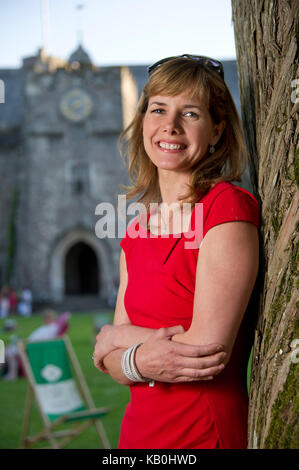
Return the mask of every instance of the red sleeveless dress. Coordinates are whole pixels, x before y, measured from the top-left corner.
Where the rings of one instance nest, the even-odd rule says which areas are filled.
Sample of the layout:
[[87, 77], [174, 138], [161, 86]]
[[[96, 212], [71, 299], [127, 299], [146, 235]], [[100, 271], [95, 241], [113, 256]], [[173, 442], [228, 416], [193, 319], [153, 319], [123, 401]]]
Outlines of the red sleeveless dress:
[[[246, 339], [246, 329], [243, 321], [240, 327], [229, 362], [224, 370], [211, 381], [201, 381], [189, 383], [165, 383], [156, 381], [154, 387], [150, 387], [148, 383], [135, 383], [130, 386], [131, 397], [123, 418], [119, 443], [119, 449], [238, 449], [247, 448], [247, 432], [248, 398], [246, 383], [246, 370], [249, 353], [249, 348]], [[222, 182], [215, 185], [199, 202], [193, 211], [189, 228], [195, 232], [196, 247], [185, 249], [186, 233], [178, 234], [153, 236], [144, 225], [142, 229], [135, 218], [129, 226], [125, 236], [120, 243], [125, 253], [128, 273], [128, 283], [124, 300], [126, 311], [132, 324], [144, 327], [157, 329], [163, 327], [182, 325], [186, 330], [190, 327], [192, 319], [197, 259], [201, 240], [210, 228], [219, 224], [232, 221], [248, 221], [259, 227], [259, 206], [255, 198], [247, 191], [228, 182]], [[202, 234], [198, 238], [195, 230], [195, 214], [199, 206], [202, 213]], [[137, 237], [133, 238], [132, 232], [140, 229]]]

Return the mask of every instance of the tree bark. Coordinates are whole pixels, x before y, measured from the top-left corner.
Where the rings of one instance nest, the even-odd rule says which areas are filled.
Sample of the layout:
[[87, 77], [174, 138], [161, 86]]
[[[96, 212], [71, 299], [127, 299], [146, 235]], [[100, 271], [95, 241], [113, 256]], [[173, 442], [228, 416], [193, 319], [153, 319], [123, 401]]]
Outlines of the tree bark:
[[299, 2], [295, 0], [232, 0], [232, 7], [236, 44], [243, 124], [246, 142], [249, 153], [251, 181], [261, 209], [260, 250], [260, 274], [258, 296], [258, 320], [255, 332], [249, 406], [248, 448], [299, 448], [299, 424], [298, 420], [299, 404], [299, 366], [298, 271], [298, 220], [299, 184], [298, 117], [299, 83], [293, 81], [299, 78], [298, 55], [296, 36], [298, 32]]

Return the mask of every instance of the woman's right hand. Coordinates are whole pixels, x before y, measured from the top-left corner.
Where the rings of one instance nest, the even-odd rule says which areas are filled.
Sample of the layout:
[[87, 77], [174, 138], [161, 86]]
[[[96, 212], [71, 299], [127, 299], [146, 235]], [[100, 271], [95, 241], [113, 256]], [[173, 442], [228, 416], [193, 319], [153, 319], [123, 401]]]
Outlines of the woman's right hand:
[[224, 362], [227, 355], [224, 351], [222, 345], [218, 344], [203, 345], [197, 346], [171, 341], [171, 337], [177, 334], [182, 334], [185, 330], [181, 325], [167, 328], [161, 328], [151, 335], [135, 352], [135, 361], [137, 369], [143, 377], [162, 382], [188, 382], [202, 380], [209, 380], [220, 373], [224, 368]]
[[102, 326], [99, 332], [96, 337], [96, 343], [94, 348], [93, 357], [95, 367], [101, 371], [107, 374], [108, 372], [104, 365], [103, 361], [106, 355], [107, 355], [114, 350], [117, 349], [117, 345], [114, 344], [114, 340], [118, 330], [119, 330], [119, 326], [115, 325], [107, 324]]

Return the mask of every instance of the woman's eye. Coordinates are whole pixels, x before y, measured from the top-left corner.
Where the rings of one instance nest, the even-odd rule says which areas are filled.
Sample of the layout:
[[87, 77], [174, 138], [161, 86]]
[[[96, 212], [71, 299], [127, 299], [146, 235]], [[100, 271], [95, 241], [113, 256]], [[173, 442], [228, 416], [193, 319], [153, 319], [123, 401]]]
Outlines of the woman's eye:
[[164, 109], [158, 108], [154, 109], [151, 111], [153, 113], [160, 114], [164, 112]]
[[185, 111], [184, 116], [194, 118], [198, 118], [198, 114], [194, 112], [189, 111], [187, 112], [186, 113]]

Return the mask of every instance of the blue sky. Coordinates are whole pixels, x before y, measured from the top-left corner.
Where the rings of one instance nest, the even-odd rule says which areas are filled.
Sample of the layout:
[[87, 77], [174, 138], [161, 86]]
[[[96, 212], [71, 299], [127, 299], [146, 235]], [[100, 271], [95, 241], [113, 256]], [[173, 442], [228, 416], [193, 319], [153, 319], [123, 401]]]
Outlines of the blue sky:
[[[96, 65], [150, 64], [164, 57], [186, 53], [205, 55], [220, 59], [232, 59], [236, 58], [230, 0], [82, 0], [48, 0], [49, 12], [47, 49], [49, 54], [66, 59], [78, 45], [78, 30], [82, 31], [83, 45]], [[1, 43], [0, 68], [12, 68], [20, 66], [23, 57], [34, 55], [43, 42], [41, 11], [42, 0], [0, 0], [0, 39]], [[85, 5], [81, 11], [75, 7], [79, 4]]]

